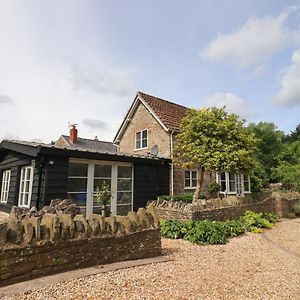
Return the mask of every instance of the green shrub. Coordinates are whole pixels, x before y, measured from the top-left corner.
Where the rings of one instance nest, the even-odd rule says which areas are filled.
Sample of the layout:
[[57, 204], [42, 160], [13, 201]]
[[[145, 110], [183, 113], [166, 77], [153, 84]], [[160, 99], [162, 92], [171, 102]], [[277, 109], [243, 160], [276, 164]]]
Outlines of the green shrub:
[[209, 191], [213, 193], [216, 193], [220, 191], [221, 189], [221, 185], [217, 183], [211, 183], [209, 186]]
[[170, 238], [174, 239], [183, 238], [182, 229], [183, 225], [184, 224], [180, 222], [175, 220], [161, 220], [160, 223], [160, 228], [161, 234], [163, 237]]
[[293, 209], [295, 214], [298, 215], [300, 214], [300, 200], [299, 200], [296, 202], [295, 203], [293, 206]]
[[296, 214], [293, 212], [289, 212], [287, 215], [287, 216], [289, 219], [293, 219], [296, 218]]
[[204, 192], [200, 192], [199, 197], [199, 199], [206, 199], [206, 196]]
[[181, 238], [199, 244], [225, 244], [229, 238], [238, 236], [248, 231], [259, 233], [263, 231], [263, 228], [272, 228], [273, 223], [277, 222], [278, 218], [275, 214], [269, 213], [256, 213], [252, 211], [246, 211], [244, 215], [239, 220], [228, 220], [223, 222], [219, 221], [210, 221], [206, 220], [200, 221], [189, 221], [183, 222], [172, 220], [165, 220], [161, 221], [161, 234], [163, 237], [176, 239]]

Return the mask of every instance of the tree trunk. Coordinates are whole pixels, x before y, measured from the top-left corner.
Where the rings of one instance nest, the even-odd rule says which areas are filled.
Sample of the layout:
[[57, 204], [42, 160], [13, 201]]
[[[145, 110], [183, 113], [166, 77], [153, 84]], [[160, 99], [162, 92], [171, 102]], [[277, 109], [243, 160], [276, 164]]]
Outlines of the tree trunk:
[[203, 167], [199, 167], [197, 168], [198, 178], [196, 187], [193, 197], [193, 204], [196, 204], [200, 194], [202, 185], [204, 178], [204, 171], [205, 171]]

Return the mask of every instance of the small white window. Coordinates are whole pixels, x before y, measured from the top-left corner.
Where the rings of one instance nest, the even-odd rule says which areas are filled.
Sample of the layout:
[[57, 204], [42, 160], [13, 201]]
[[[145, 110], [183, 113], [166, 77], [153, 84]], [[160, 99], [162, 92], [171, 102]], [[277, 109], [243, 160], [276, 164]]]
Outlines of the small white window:
[[11, 171], [9, 170], [5, 170], [4, 172], [3, 170], [2, 181], [1, 195], [0, 202], [3, 203], [7, 203], [9, 193], [10, 183]]
[[136, 149], [143, 149], [148, 147], [148, 133], [146, 128], [145, 130], [143, 130], [136, 132]]
[[19, 195], [19, 201], [18, 205], [21, 207], [30, 207], [31, 198], [32, 194], [33, 174], [33, 167], [29, 166], [25, 166], [27, 167], [22, 167], [21, 172], [20, 182]]
[[185, 189], [192, 189], [196, 188], [197, 184], [197, 171], [193, 170], [186, 170], [185, 173], [185, 180], [184, 184]]

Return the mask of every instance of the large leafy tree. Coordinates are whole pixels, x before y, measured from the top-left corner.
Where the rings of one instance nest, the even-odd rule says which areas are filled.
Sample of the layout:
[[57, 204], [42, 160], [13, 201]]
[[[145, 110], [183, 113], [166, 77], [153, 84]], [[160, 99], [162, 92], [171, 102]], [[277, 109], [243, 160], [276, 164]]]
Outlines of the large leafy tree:
[[278, 164], [275, 168], [272, 169], [272, 173], [274, 178], [275, 178], [281, 182], [285, 188], [300, 191], [300, 140], [288, 143], [283, 146], [281, 153], [277, 156]]
[[174, 163], [184, 168], [197, 168], [199, 173], [197, 186], [195, 192], [194, 198], [198, 197], [203, 181], [204, 171], [225, 171], [238, 173], [243, 172], [248, 172], [254, 168], [256, 164], [255, 156], [257, 140], [244, 126], [244, 121], [241, 121], [237, 115], [227, 113], [224, 108], [214, 108], [204, 109], [193, 109], [189, 110], [181, 122], [181, 131], [176, 137], [174, 152]]
[[257, 124], [254, 123], [250, 123], [247, 128], [252, 133], [259, 139], [257, 156], [262, 168], [263, 173], [261, 173], [266, 175], [265, 181], [274, 181], [271, 175], [271, 169], [277, 166], [277, 160], [276, 158], [281, 151], [283, 146], [283, 142], [285, 137], [285, 133], [279, 130], [274, 123], [268, 122], [261, 122]]

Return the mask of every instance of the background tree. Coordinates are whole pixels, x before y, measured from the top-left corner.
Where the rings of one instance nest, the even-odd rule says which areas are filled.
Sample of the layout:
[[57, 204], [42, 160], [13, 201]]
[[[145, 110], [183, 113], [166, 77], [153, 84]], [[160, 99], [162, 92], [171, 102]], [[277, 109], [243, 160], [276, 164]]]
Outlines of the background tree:
[[184, 168], [197, 168], [198, 172], [198, 181], [194, 196], [194, 200], [198, 198], [203, 181], [204, 171], [224, 171], [237, 173], [244, 172], [248, 172], [254, 168], [256, 164], [256, 156], [255, 156], [257, 140], [244, 126], [244, 121], [241, 121], [237, 115], [227, 113], [224, 108], [210, 108], [208, 109], [202, 109], [198, 110], [194, 109], [189, 110], [181, 123], [181, 132], [176, 136], [174, 154], [174, 163]]
[[276, 167], [272, 169], [272, 176], [282, 183], [284, 188], [291, 190], [300, 191], [300, 140], [288, 143], [283, 146], [281, 153], [278, 154], [277, 159], [278, 163]]
[[287, 134], [286, 140], [287, 142], [291, 142], [300, 141], [300, 124], [299, 124], [295, 127], [297, 128], [293, 131], [291, 131], [291, 132], [288, 136]]
[[285, 136], [284, 132], [279, 130], [275, 124], [270, 122], [261, 122], [257, 124], [251, 122], [247, 128], [252, 133], [256, 136], [259, 140], [257, 148], [258, 149], [257, 154], [258, 160], [261, 166], [262, 171], [258, 175], [260, 179], [264, 184], [276, 181], [272, 176], [271, 169], [277, 166], [278, 162], [276, 158], [282, 150], [283, 143]]

